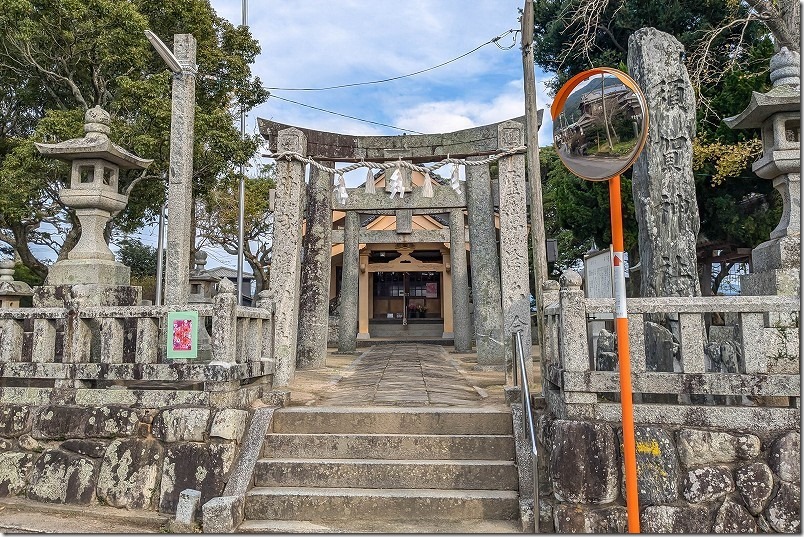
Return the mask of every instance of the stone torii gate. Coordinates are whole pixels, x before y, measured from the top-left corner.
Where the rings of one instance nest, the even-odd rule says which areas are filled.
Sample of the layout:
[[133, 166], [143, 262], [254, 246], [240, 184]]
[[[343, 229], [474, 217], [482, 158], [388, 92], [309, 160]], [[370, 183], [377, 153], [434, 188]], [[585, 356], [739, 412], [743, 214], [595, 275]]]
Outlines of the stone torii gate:
[[[466, 184], [457, 192], [448, 186], [433, 185], [433, 197], [424, 197], [420, 188], [411, 187], [411, 169], [402, 168], [406, 196], [390, 198], [387, 192], [368, 193], [361, 189], [348, 189], [348, 199], [342, 204], [333, 193], [333, 175], [311, 166], [309, 184], [305, 185], [305, 158], [331, 169], [336, 162], [386, 162], [400, 160], [414, 164], [438, 162], [447, 158], [482, 160], [499, 153], [524, 147], [524, 116], [494, 124], [443, 134], [387, 136], [356, 136], [306, 129], [258, 118], [259, 128], [277, 162], [273, 258], [268, 290], [275, 300], [275, 386], [285, 385], [293, 378], [296, 368], [319, 367], [324, 364], [327, 340], [333, 209], [346, 212], [339, 335], [339, 351], [355, 351], [358, 331], [358, 294], [368, 292], [359, 285], [359, 243], [372, 241], [364, 230], [361, 238], [359, 213], [396, 215], [398, 242], [419, 240], [409, 225], [414, 214], [449, 213], [452, 281], [451, 299], [454, 315], [454, 338], [456, 351], [471, 351], [468, 280], [465, 247], [463, 209], [467, 210], [471, 247], [475, 337], [479, 367], [503, 367], [506, 353], [512, 353], [511, 334], [522, 330], [526, 356], [530, 355], [530, 310], [528, 272], [528, 237], [524, 149], [498, 158], [498, 179], [493, 182], [489, 165], [466, 166]], [[498, 250], [494, 215], [495, 197], [499, 198], [500, 237]], [[302, 245], [302, 220], [306, 213], [306, 230]]]

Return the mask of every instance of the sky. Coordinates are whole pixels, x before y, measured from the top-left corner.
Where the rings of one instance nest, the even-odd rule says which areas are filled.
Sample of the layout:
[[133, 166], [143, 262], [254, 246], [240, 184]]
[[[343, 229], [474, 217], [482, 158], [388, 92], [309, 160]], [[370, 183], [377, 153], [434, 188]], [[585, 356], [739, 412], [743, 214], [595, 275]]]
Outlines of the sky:
[[[249, 0], [248, 5], [248, 25], [263, 49], [251, 69], [267, 88], [315, 88], [390, 78], [429, 68], [459, 56], [509, 30], [520, 30], [519, 11], [523, 0], [410, 0], [393, 2], [386, 0], [293, 1]], [[323, 91], [296, 91], [269, 89], [273, 95], [375, 122], [424, 133], [448, 132], [501, 121], [525, 114], [521, 51], [518, 32], [499, 39], [502, 47], [514, 46], [509, 50], [502, 50], [492, 43], [459, 60], [423, 74], [386, 83]], [[253, 132], [256, 117], [321, 130], [359, 135], [402, 135], [402, 131], [328, 114], [270, 97], [267, 102], [248, 114], [248, 129]], [[211, 0], [212, 5], [219, 15], [238, 25], [242, 22], [242, 0]], [[537, 82], [537, 100], [541, 108], [548, 100], [542, 83]], [[547, 113], [541, 135], [549, 143], [552, 128]], [[549, 78], [538, 70], [537, 79]]]
[[[432, 71], [390, 82], [324, 91], [269, 90], [273, 95], [351, 116], [422, 133], [442, 133], [498, 122], [525, 114], [519, 14], [524, 0], [336, 0], [300, 0], [296, 1], [248, 0], [248, 24], [262, 51], [251, 68], [266, 88], [316, 88], [392, 78], [429, 68], [462, 55], [510, 30], [518, 30], [498, 40], [501, 48], [491, 43], [466, 56]], [[356, 135], [401, 135], [401, 130], [332, 115], [271, 97], [247, 115], [247, 131], [256, 132], [256, 117], [307, 128]], [[210, 0], [217, 13], [238, 26], [242, 20], [242, 0]], [[210, 257], [207, 268], [223, 265], [235, 268], [238, 261], [218, 248], [203, 247]], [[542, 83], [550, 77], [536, 68], [537, 104], [541, 109], [551, 102]], [[540, 145], [552, 144], [552, 124], [546, 111], [539, 135]], [[156, 245], [157, 230], [154, 224], [133, 235], [148, 245]], [[346, 177], [348, 187], [358, 186], [366, 174], [359, 169]], [[36, 255], [54, 260], [55, 255], [49, 250]], [[172, 43], [172, 36], [160, 36], [165, 43]]]
[[[304, 0], [298, 1], [248, 0], [248, 26], [262, 48], [251, 69], [267, 88], [315, 88], [386, 79], [430, 68], [462, 55], [510, 30], [520, 30], [519, 13], [524, 0], [337, 0]], [[519, 32], [499, 39], [500, 48], [491, 43], [461, 59], [422, 74], [390, 82], [323, 91], [298, 91], [268, 89], [273, 95], [358, 118], [424, 133], [448, 132], [507, 120], [524, 114], [524, 86]], [[271, 97], [247, 115], [247, 130], [255, 133], [256, 117], [312, 129], [356, 135], [400, 135], [403, 131], [333, 115]], [[210, 0], [217, 13], [237, 26], [242, 22], [242, 0]], [[215, 248], [205, 248], [210, 257], [208, 266], [225, 265], [236, 268], [236, 259]], [[543, 82], [551, 77], [536, 68], [537, 104], [541, 109], [551, 102]], [[549, 113], [544, 114], [539, 136], [541, 146], [552, 143], [552, 124]], [[346, 177], [348, 187], [357, 186], [366, 176], [361, 169]], [[149, 243], [155, 240], [155, 229], [145, 229], [140, 238]]]

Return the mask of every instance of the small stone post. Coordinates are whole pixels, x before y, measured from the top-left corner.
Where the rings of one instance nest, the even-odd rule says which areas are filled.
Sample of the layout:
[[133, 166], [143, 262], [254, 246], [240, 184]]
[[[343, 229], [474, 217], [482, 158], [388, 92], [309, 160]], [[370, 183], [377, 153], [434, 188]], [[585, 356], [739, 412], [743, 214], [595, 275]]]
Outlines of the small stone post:
[[213, 310], [211, 344], [213, 363], [235, 364], [237, 354], [237, 345], [244, 342], [236, 342], [237, 326], [237, 319], [236, 315], [237, 299], [234, 284], [227, 278], [223, 278], [218, 285], [218, 292], [213, 299]]
[[466, 252], [464, 213], [462, 209], [452, 209], [450, 213], [449, 223], [450, 227], [450, 245], [452, 288], [453, 325], [454, 349], [458, 352], [471, 352], [472, 346], [472, 338], [469, 313], [469, 294]]
[[[527, 220], [525, 170], [525, 159], [523, 155], [517, 154], [500, 159], [499, 166], [500, 264], [502, 309], [504, 324], [504, 340], [508, 359], [513, 360], [514, 366], [518, 368], [512, 336], [516, 332], [521, 331], [524, 357], [528, 369], [532, 369], [531, 347]], [[498, 138], [501, 149], [510, 149], [523, 145], [524, 135], [522, 123], [510, 121], [498, 125]]]
[[550, 307], [559, 303], [560, 283], [554, 280], [546, 280], [542, 285], [543, 309], [539, 313], [540, 316], [538, 322], [542, 325], [543, 345], [541, 349], [541, 357], [540, 361], [542, 384], [542, 395], [546, 395], [547, 391], [548, 375], [548, 365], [559, 365], [558, 346], [558, 327], [553, 318], [548, 317], [545, 312], [546, 308]]
[[[587, 338], [586, 313], [584, 303], [585, 297], [581, 289], [582, 279], [578, 273], [571, 271], [565, 271], [560, 278], [559, 302], [560, 306], [560, 366], [566, 371], [583, 372], [592, 370], [588, 349]], [[596, 395], [588, 393], [564, 392], [564, 402], [569, 403], [593, 403], [597, 401]]]
[[490, 175], [488, 166], [466, 166], [466, 189], [471, 257], [472, 291], [474, 310], [474, 320], [475, 342], [478, 359], [478, 367], [503, 367], [503, 328], [501, 304], [500, 275]]
[[[15, 263], [11, 260], [0, 261], [0, 309], [7, 308], [19, 308], [20, 297], [33, 295], [31, 289], [26, 283], [13, 280]], [[0, 362], [17, 362], [21, 360], [24, 334], [22, 321], [14, 319], [0, 319]], [[43, 320], [39, 320], [40, 325]]]
[[[304, 259], [301, 275], [301, 295], [298, 328], [298, 344], [297, 369], [322, 367], [325, 363], [329, 315], [329, 302], [332, 220], [331, 206], [332, 186], [332, 174], [324, 172], [313, 166], [310, 171], [310, 178], [308, 187], [306, 229], [303, 241]], [[322, 165], [329, 168], [334, 166], [334, 162], [322, 161]]]
[[186, 304], [189, 296], [190, 253], [193, 242], [191, 222], [194, 131], [196, 59], [196, 41], [192, 34], [175, 34], [174, 39], [174, 54], [182, 66], [182, 73], [173, 75], [171, 121], [169, 181], [167, 206], [168, 210], [166, 259], [165, 270], [165, 305], [173, 305]]
[[340, 314], [338, 336], [338, 351], [345, 353], [355, 352], [358, 326], [358, 299], [359, 277], [359, 235], [360, 221], [359, 214], [354, 211], [347, 211], [345, 219], [342, 279], [340, 293]]
[[[274, 386], [286, 386], [292, 379], [295, 374], [299, 302], [302, 212], [304, 185], [304, 165], [297, 160], [279, 159], [277, 163], [276, 201], [274, 215], [274, 238], [273, 255], [269, 287], [274, 298], [275, 308], [275, 329], [274, 357], [276, 365], [274, 380]], [[292, 128], [279, 131], [277, 144], [280, 152], [293, 152], [305, 155], [307, 146], [305, 134], [299, 129]]]

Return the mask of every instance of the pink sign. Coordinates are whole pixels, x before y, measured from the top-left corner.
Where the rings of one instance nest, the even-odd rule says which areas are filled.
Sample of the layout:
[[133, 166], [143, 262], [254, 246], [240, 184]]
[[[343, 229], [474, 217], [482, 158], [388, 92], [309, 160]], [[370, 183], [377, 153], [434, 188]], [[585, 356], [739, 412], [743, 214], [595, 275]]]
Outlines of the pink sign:
[[173, 321], [173, 351], [188, 351], [192, 350], [192, 320], [188, 319], [177, 319]]

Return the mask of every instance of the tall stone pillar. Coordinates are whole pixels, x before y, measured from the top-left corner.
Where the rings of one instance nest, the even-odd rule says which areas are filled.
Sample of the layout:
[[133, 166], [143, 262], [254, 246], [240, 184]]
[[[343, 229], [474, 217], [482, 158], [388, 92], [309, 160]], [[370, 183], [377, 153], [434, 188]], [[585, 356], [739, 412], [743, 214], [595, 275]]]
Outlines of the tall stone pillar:
[[472, 291], [474, 307], [474, 325], [478, 367], [491, 367], [500, 368], [504, 365], [503, 338], [499, 263], [490, 176], [489, 166], [466, 166], [466, 188], [471, 256]]
[[469, 294], [465, 242], [465, 226], [463, 209], [452, 209], [450, 213], [449, 223], [450, 227], [450, 241], [451, 263], [453, 326], [454, 347], [457, 352], [470, 352], [472, 347], [472, 339], [469, 312]]
[[[500, 254], [500, 278], [505, 347], [510, 359], [515, 359], [512, 336], [516, 332], [522, 332], [523, 353], [527, 364], [531, 364], [531, 348], [527, 217], [525, 171], [525, 157], [519, 153], [499, 159], [499, 176]], [[501, 149], [512, 149], [524, 144], [524, 132], [521, 123], [509, 121], [499, 125], [498, 130]]]
[[368, 260], [368, 253], [359, 255], [359, 282], [358, 305], [358, 326], [357, 339], [370, 339], [369, 328], [369, 304], [371, 299], [369, 283]]
[[687, 296], [700, 296], [700, 288], [697, 270], [696, 242], [700, 226], [692, 164], [692, 143], [695, 136], [696, 109], [693, 90], [683, 59], [684, 46], [671, 35], [652, 28], [643, 28], [634, 33], [628, 40], [628, 72], [644, 91], [650, 116], [648, 124], [648, 138], [644, 149], [633, 166], [632, 190], [639, 230], [638, 236], [641, 268], [641, 295], [646, 297]]
[[[186, 304], [189, 296], [190, 251], [193, 245], [191, 222], [194, 130], [196, 41], [192, 34], [175, 34], [174, 39], [174, 54], [183, 67], [181, 74], [173, 75], [170, 144], [170, 163], [169, 167], [167, 241], [165, 271], [165, 288], [164, 305]], [[185, 64], [193, 68], [184, 68]]]
[[[269, 288], [273, 295], [275, 303], [275, 340], [274, 349], [275, 367], [274, 386], [286, 386], [295, 375], [299, 305], [302, 213], [304, 186], [304, 164], [295, 160], [278, 159], [276, 165], [276, 200], [274, 214], [274, 235], [273, 256], [269, 282]], [[277, 144], [280, 152], [294, 152], [305, 155], [307, 143], [305, 134], [299, 129], [291, 128], [279, 131]]]
[[358, 301], [359, 279], [359, 232], [360, 224], [359, 213], [347, 210], [345, 220], [342, 277], [340, 295], [340, 315], [338, 335], [338, 352], [350, 353], [356, 351], [356, 339], [358, 328]]
[[[306, 231], [303, 242], [303, 255], [305, 261], [301, 268], [301, 295], [298, 328], [297, 368], [317, 368], [325, 365], [329, 316], [329, 298], [331, 267], [331, 251], [332, 217], [331, 213], [332, 173], [323, 172], [313, 166], [310, 171], [310, 177], [308, 188], [306, 219]], [[333, 162], [321, 161], [322, 166], [333, 168]]]

